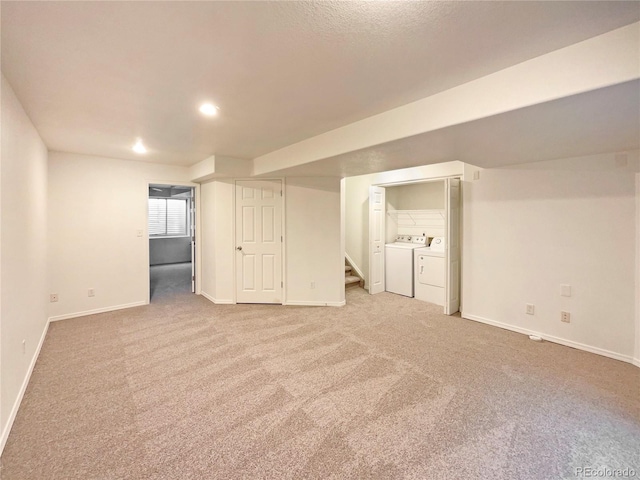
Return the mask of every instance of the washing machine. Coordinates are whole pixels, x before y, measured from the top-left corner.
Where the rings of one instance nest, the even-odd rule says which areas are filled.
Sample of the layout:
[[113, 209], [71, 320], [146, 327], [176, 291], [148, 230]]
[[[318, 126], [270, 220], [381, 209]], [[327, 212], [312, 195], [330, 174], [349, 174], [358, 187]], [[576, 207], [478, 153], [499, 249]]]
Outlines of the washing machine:
[[414, 297], [414, 257], [413, 252], [417, 249], [425, 247], [427, 238], [423, 236], [398, 235], [394, 242], [385, 245], [385, 291], [410, 297]]
[[413, 251], [414, 255], [414, 290], [416, 299], [444, 306], [445, 298], [444, 288], [445, 284], [445, 244], [444, 237], [434, 237], [429, 247], [418, 248]]

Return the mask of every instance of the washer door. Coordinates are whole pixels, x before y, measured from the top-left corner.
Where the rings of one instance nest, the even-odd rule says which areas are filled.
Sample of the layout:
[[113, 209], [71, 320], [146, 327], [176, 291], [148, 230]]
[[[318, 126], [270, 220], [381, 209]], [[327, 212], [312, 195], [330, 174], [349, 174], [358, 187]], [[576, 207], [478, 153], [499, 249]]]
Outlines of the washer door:
[[385, 291], [411, 297], [414, 295], [413, 288], [413, 250], [406, 248], [399, 248], [388, 245], [385, 249]]

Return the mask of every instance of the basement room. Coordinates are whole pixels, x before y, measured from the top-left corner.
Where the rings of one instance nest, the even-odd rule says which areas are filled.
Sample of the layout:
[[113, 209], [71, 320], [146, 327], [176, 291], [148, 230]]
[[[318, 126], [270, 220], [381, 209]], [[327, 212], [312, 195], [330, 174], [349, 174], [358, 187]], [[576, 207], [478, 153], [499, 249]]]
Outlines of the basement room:
[[0, 479], [48, 479], [535, 479], [636, 478], [640, 471], [640, 1], [201, 1], [89, 2], [0, 0], [1, 53], [0, 238]]

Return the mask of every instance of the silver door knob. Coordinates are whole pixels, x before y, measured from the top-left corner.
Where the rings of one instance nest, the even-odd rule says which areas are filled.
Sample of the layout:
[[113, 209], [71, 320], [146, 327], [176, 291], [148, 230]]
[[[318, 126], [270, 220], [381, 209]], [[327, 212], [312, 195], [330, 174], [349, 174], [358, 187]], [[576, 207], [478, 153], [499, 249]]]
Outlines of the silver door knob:
[[241, 251], [242, 250], [242, 246], [238, 246], [237, 248], [236, 246], [236, 250]]

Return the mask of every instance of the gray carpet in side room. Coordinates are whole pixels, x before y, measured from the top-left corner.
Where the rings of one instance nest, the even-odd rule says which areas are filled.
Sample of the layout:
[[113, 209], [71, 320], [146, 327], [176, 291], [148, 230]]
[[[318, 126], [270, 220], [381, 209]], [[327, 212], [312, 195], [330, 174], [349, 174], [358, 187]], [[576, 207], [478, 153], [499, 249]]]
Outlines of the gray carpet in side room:
[[158, 265], [150, 266], [150, 298], [153, 303], [164, 297], [168, 297], [179, 294], [191, 293], [191, 285], [192, 267], [190, 262], [184, 263]]
[[546, 479], [575, 478], [577, 467], [633, 468], [640, 473], [640, 369], [621, 362], [550, 343], [533, 343], [526, 336], [454, 317], [446, 317], [433, 305], [387, 293], [369, 297], [361, 288], [348, 291], [348, 305], [341, 308], [232, 305], [214, 305], [198, 295], [174, 295], [147, 306], [52, 323], [2, 458], [1, 479], [342, 479]]

